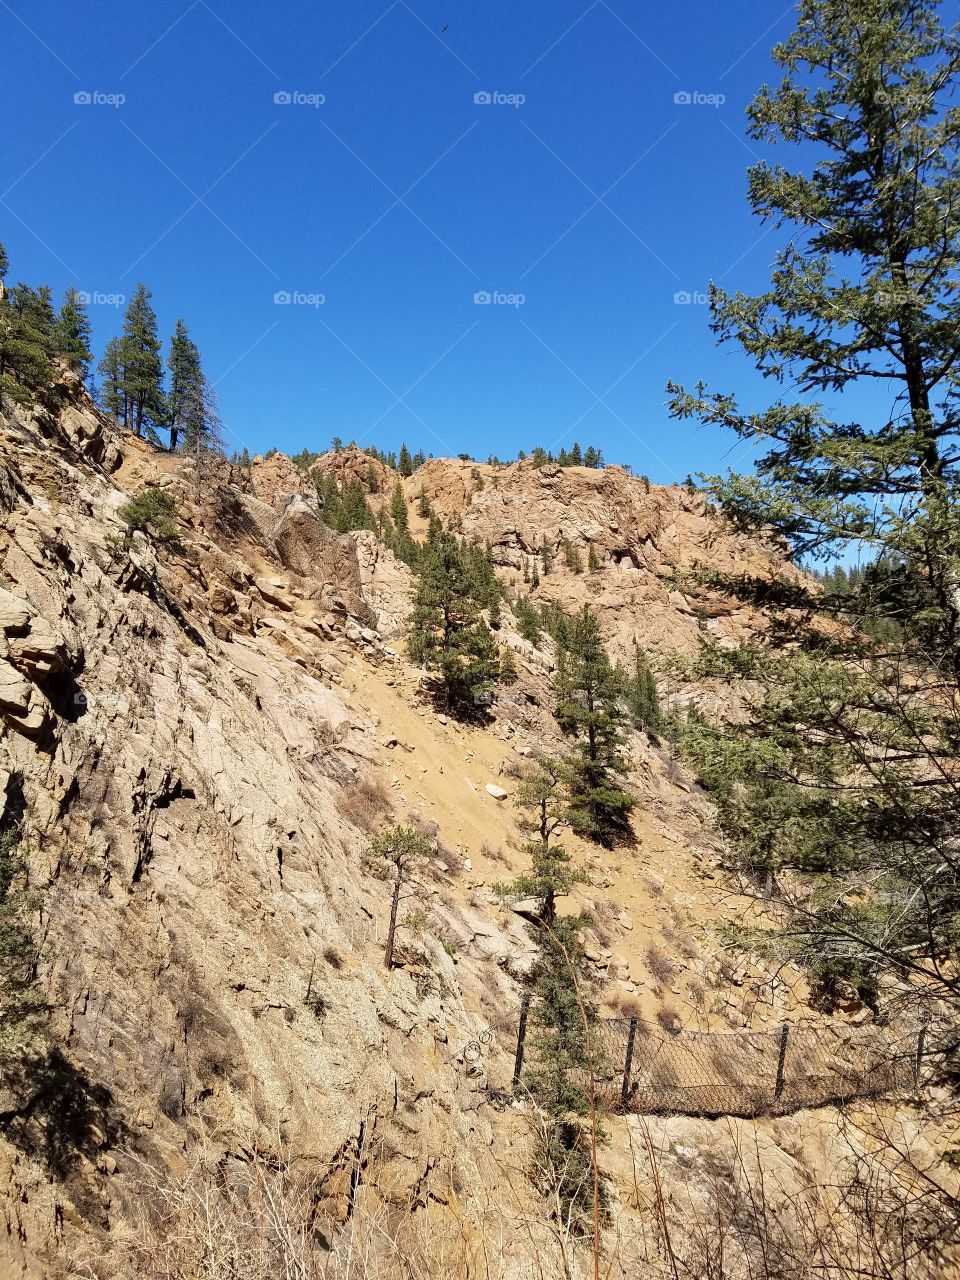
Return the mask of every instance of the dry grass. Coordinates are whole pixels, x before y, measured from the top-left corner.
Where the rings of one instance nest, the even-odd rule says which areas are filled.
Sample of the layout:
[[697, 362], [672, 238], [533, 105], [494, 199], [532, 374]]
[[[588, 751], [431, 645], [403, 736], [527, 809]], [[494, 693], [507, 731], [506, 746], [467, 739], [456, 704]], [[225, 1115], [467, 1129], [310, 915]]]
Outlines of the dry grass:
[[352, 825], [368, 833], [374, 831], [391, 812], [392, 804], [388, 789], [380, 778], [366, 778], [344, 789], [337, 803], [340, 814]]
[[657, 1020], [660, 1026], [671, 1035], [679, 1033], [681, 1026], [681, 1021], [678, 1013], [672, 1006], [666, 1005], [662, 1005], [657, 1013]]
[[645, 951], [645, 961], [650, 974], [660, 983], [665, 983], [670, 981], [676, 976], [677, 970], [673, 960], [662, 947], [653, 944]]

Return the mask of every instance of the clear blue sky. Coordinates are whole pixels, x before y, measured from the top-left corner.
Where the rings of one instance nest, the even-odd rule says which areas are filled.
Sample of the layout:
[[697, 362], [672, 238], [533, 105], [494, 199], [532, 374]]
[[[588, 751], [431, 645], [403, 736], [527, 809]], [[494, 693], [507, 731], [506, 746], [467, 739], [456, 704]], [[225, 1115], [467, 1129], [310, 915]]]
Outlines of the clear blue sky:
[[[11, 259], [11, 278], [103, 295], [129, 294], [139, 279], [150, 285], [165, 337], [180, 314], [187, 320], [218, 393], [230, 448], [324, 448], [334, 434], [391, 449], [403, 440], [428, 452], [514, 455], [518, 448], [592, 442], [660, 483], [750, 459], [729, 437], [668, 421], [663, 384], [702, 377], [759, 405], [772, 395], [738, 351], [715, 348], [702, 303], [676, 303], [676, 293], [701, 294], [711, 277], [730, 288], [761, 289], [782, 233], [767, 233], [747, 207], [745, 171], [756, 152], [744, 133], [744, 106], [761, 82], [774, 76], [768, 49], [793, 26], [793, 8], [747, 0], [673, 5], [554, 0], [548, 5], [458, 0], [333, 1], [157, 0], [152, 3], [0, 0], [0, 39], [4, 52], [0, 234]], [[122, 313], [107, 301], [91, 306], [98, 351], [119, 326]], [[723, 103], [674, 101], [682, 93], [723, 96]], [[325, 298], [278, 305], [277, 292]], [[480, 291], [526, 300], [474, 303]]]

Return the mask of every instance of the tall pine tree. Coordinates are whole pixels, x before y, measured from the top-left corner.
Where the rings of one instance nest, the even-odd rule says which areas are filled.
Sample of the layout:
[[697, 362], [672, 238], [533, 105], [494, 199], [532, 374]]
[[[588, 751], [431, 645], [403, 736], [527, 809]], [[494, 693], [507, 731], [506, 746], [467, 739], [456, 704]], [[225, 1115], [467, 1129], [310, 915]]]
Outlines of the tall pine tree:
[[448, 709], [469, 710], [478, 695], [486, 693], [499, 674], [497, 649], [488, 625], [479, 610], [491, 606], [499, 596], [499, 587], [471, 549], [462, 545], [454, 535], [443, 530], [438, 523], [432, 524], [427, 540], [417, 558], [418, 577], [408, 645], [409, 656], [438, 674], [444, 703]]
[[[960, 248], [960, 113], [953, 104], [960, 76], [957, 32], [944, 30], [938, 0], [801, 0], [797, 29], [773, 51], [784, 80], [760, 91], [747, 112], [754, 140], [800, 147], [797, 167], [761, 162], [750, 171], [750, 202], [762, 221], [791, 229], [766, 291], [756, 296], [711, 290], [712, 326], [721, 342], [738, 342], [764, 374], [802, 393], [752, 413], [731, 394], [673, 387], [673, 413], [726, 427], [761, 450], [752, 475], [714, 478], [709, 487], [724, 512], [742, 530], [786, 540], [797, 556], [850, 554], [870, 568], [840, 592], [783, 582], [779, 599], [746, 580], [729, 585], [772, 605], [774, 646], [705, 651], [700, 670], [739, 679], [757, 691], [747, 723], [709, 726], [694, 716], [682, 744], [714, 792], [731, 846], [745, 867], [762, 877], [784, 917], [783, 948], [808, 960], [828, 993], [842, 977], [874, 1000], [884, 978], [907, 979], [910, 991], [949, 995], [959, 1019], [960, 868], [956, 832], [960, 769], [960, 317], [956, 304]], [[863, 386], [883, 387], [890, 414], [860, 418], [842, 395]], [[898, 631], [885, 634], [868, 624], [879, 617], [896, 620]], [[835, 418], [820, 400], [828, 395], [842, 406]], [[783, 867], [815, 874], [780, 877]]]
[[91, 337], [91, 327], [85, 305], [76, 289], [71, 286], [65, 293], [64, 300], [53, 328], [53, 347], [56, 354], [66, 360], [70, 368], [85, 378], [92, 358], [90, 347]]
[[596, 615], [587, 606], [564, 628], [558, 650], [556, 685], [558, 723], [575, 741], [567, 772], [568, 819], [573, 829], [606, 847], [631, 837], [629, 815], [636, 802], [618, 783], [628, 772], [622, 753], [625, 714], [621, 704], [623, 689], [605, 648]]
[[125, 411], [124, 425], [138, 434], [156, 437], [157, 430], [166, 424], [166, 406], [162, 383], [161, 343], [157, 333], [157, 319], [151, 303], [152, 295], [146, 285], [139, 283], [125, 313], [121, 346]]

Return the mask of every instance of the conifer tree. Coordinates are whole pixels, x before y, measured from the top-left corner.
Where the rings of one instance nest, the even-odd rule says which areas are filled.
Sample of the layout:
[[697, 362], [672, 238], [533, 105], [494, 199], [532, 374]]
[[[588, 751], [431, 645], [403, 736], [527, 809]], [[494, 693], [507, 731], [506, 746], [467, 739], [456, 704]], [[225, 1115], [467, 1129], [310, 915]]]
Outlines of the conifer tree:
[[40, 992], [36, 978], [39, 948], [27, 921], [30, 902], [27, 884], [27, 868], [22, 827], [9, 822], [0, 828], [0, 1063], [9, 1058], [21, 1055], [36, 1044], [48, 1006]]
[[169, 431], [169, 449], [173, 453], [177, 448], [181, 435], [186, 429], [188, 411], [198, 397], [198, 383], [202, 379], [199, 349], [189, 336], [188, 328], [182, 319], [178, 319], [169, 346], [167, 365], [170, 375], [170, 385], [167, 400], [167, 423]]
[[127, 423], [129, 415], [128, 400], [125, 389], [122, 340], [118, 337], [114, 337], [108, 342], [98, 368], [102, 378], [99, 391], [98, 402], [105, 411], [111, 414], [121, 423]]
[[5, 280], [9, 267], [9, 259], [5, 248], [2, 242], [0, 242], [0, 284]]
[[398, 468], [401, 477], [406, 478], [413, 474], [414, 466], [412, 457], [405, 443], [401, 447]]
[[[852, 553], [869, 567], [862, 582], [838, 594], [784, 582], [763, 596], [781, 633], [778, 647], [705, 648], [700, 670], [750, 681], [757, 693], [746, 725], [690, 723], [681, 744], [713, 791], [732, 847], [742, 865], [764, 879], [784, 919], [783, 947], [806, 958], [829, 986], [841, 976], [875, 1000], [881, 977], [894, 977], [914, 993], [946, 994], [960, 1020], [957, 923], [960, 888], [956, 830], [960, 761], [960, 473], [956, 283], [960, 257], [960, 117], [954, 104], [960, 73], [956, 30], [945, 30], [938, 0], [802, 0], [796, 29], [773, 53], [785, 73], [779, 86], [762, 88], [747, 111], [752, 138], [797, 146], [795, 166], [762, 161], [750, 171], [749, 196], [755, 213], [772, 226], [789, 225], [792, 238], [777, 255], [769, 290], [755, 296], [711, 289], [712, 326], [720, 341], [739, 343], [762, 373], [800, 391], [758, 411], [745, 411], [730, 393], [672, 387], [672, 412], [732, 430], [759, 450], [754, 474], [711, 479], [709, 492], [738, 528], [787, 540], [796, 557]], [[860, 419], [842, 395], [863, 385], [884, 387], [890, 415]], [[895, 618], [900, 633], [879, 641], [863, 619]], [[748, 596], [755, 585], [745, 580], [728, 585]], [[780, 877], [782, 867], [814, 874]]]
[[126, 408], [125, 426], [141, 435], [155, 437], [157, 429], [165, 425], [166, 405], [162, 385], [161, 343], [157, 333], [157, 323], [149, 289], [141, 282], [136, 288], [125, 313], [121, 350]]
[[53, 353], [53, 332], [56, 319], [49, 288], [45, 286], [35, 290], [20, 282], [5, 293], [0, 305], [0, 377], [9, 385], [19, 384], [34, 391], [48, 387], [54, 378], [51, 357]]
[[396, 528], [403, 533], [408, 527], [408, 515], [407, 506], [402, 484], [398, 478], [391, 499], [390, 514]]
[[[590, 920], [584, 915], [557, 915], [557, 899], [568, 895], [575, 883], [588, 883], [588, 878], [559, 843], [558, 832], [569, 816], [562, 792], [567, 770], [564, 762], [544, 757], [517, 787], [516, 802], [522, 813], [518, 825], [525, 838], [524, 850], [529, 858], [529, 869], [508, 883], [494, 885], [494, 893], [508, 901], [531, 897], [538, 903], [535, 937], [540, 953], [530, 975], [529, 992], [531, 997], [529, 1047], [523, 1085], [544, 1116], [545, 1127], [537, 1142], [534, 1167], [547, 1192], [558, 1200], [569, 1223], [578, 1233], [592, 1216], [596, 1194], [598, 1216], [602, 1216], [606, 1201], [593, 1166], [591, 1134], [586, 1120], [592, 1109], [587, 1065], [592, 1060], [597, 1075], [601, 1067], [596, 1044], [587, 1041], [597, 1014], [594, 995], [595, 984], [584, 954], [582, 931]], [[594, 1141], [603, 1135], [596, 1130]]]
[[203, 373], [197, 348], [190, 342], [191, 351], [189, 376], [182, 387], [178, 409], [180, 420], [180, 436], [183, 452], [190, 457], [194, 474], [196, 498], [200, 501], [205, 480], [211, 471], [216, 458], [222, 456], [222, 426], [213, 389]]
[[439, 675], [444, 703], [448, 709], [467, 710], [477, 695], [487, 691], [499, 672], [496, 645], [480, 610], [490, 606], [496, 597], [496, 584], [477, 555], [434, 522], [418, 558], [418, 581], [415, 593], [408, 648], [411, 657]]
[[628, 773], [622, 754], [624, 714], [621, 704], [622, 689], [602, 641], [599, 622], [587, 605], [566, 629], [559, 647], [556, 686], [558, 724], [575, 739], [567, 777], [570, 824], [576, 831], [607, 847], [630, 836], [629, 815], [636, 801], [617, 784]]
[[639, 727], [653, 733], [661, 727], [662, 716], [656, 682], [647, 655], [635, 639], [633, 671], [625, 679], [626, 702], [634, 723]]
[[384, 952], [384, 966], [388, 971], [392, 969], [395, 955], [396, 932], [399, 925], [398, 914], [399, 905], [408, 892], [411, 879], [416, 869], [434, 854], [434, 847], [428, 839], [413, 827], [394, 826], [373, 840], [368, 856], [381, 862], [392, 878], [391, 903]]
[[90, 347], [91, 327], [85, 305], [76, 289], [71, 286], [65, 293], [64, 300], [53, 328], [53, 348], [56, 354], [66, 360], [70, 368], [85, 377], [92, 359]]

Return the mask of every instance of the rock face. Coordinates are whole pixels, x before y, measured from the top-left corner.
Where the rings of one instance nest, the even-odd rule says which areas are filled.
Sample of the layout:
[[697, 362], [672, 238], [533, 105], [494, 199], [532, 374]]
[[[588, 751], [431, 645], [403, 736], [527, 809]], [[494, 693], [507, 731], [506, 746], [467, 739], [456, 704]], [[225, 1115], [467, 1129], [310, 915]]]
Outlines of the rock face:
[[493, 559], [505, 580], [535, 601], [552, 600], [574, 610], [588, 603], [597, 610], [610, 645], [619, 656], [629, 660], [634, 638], [654, 653], [696, 649], [701, 628], [732, 644], [757, 629], [758, 616], [721, 593], [683, 580], [683, 573], [697, 564], [727, 573], [769, 577], [773, 570], [784, 571], [784, 557], [776, 548], [764, 547], [723, 527], [701, 497], [681, 489], [656, 486], [613, 465], [599, 470], [580, 467], [534, 466], [528, 461], [494, 467], [444, 459], [429, 461], [404, 483], [411, 500], [422, 491], [435, 511], [446, 521], [453, 520], [465, 535], [491, 547]]
[[[137, 1253], [122, 1250], [151, 1221], [152, 1187], [208, 1161], [218, 1190], [250, 1168], [256, 1152], [318, 1176], [317, 1211], [343, 1226], [364, 1200], [378, 1241], [398, 1215], [422, 1224], [423, 1258], [439, 1257], [437, 1240], [483, 1239], [455, 1274], [488, 1274], [485, 1242], [508, 1238], [497, 1274], [513, 1280], [532, 1275], [555, 1236], [541, 1197], [527, 1185], [529, 1114], [501, 1104], [515, 1061], [514, 1011], [536, 955], [526, 921], [537, 919], [535, 903], [505, 909], [493, 887], [522, 869], [513, 802], [521, 762], [563, 746], [549, 712], [551, 655], [516, 636], [505, 608], [499, 641], [516, 652], [517, 683], [505, 688], [486, 725], [465, 726], [431, 713], [401, 653], [412, 575], [371, 533], [338, 535], [322, 524], [313, 479], [280, 455], [214, 471], [198, 496], [189, 463], [110, 427], [74, 385], [60, 413], [0, 404], [0, 832], [19, 828], [30, 875], [30, 923], [39, 947], [38, 984], [52, 1008], [44, 1040], [0, 1070], [0, 1276], [33, 1280], [144, 1275]], [[625, 653], [635, 634], [655, 649], [693, 644], [702, 625], [734, 637], [755, 622], [710, 593], [680, 594], [670, 575], [698, 557], [721, 567], [768, 573], [774, 560], [726, 534], [689, 494], [647, 487], [624, 472], [486, 467], [434, 459], [404, 483], [414, 533], [422, 532], [418, 493], [466, 534], [489, 542], [504, 580], [543, 599], [596, 603], [611, 641]], [[588, 945], [599, 976], [638, 992], [647, 979], [641, 950], [657, 912], [666, 930], [664, 880], [639, 901], [653, 858], [663, 877], [695, 840], [703, 862], [710, 837], [706, 802], [672, 782], [652, 743], [635, 740], [630, 749], [644, 803], [640, 864], [590, 853], [590, 900], [575, 903], [604, 922]], [[397, 968], [382, 969], [387, 889], [366, 862], [370, 832], [387, 820], [418, 823], [437, 853], [418, 891], [432, 923], [423, 935], [401, 923]], [[161, 486], [175, 499], [184, 552], [120, 536], [122, 505], [145, 485]], [[636, 1183], [625, 1126], [613, 1121], [607, 1162], [619, 1222], [632, 1212]], [[346, 481], [369, 479], [366, 455], [349, 449], [319, 460]], [[376, 466], [372, 506], [391, 500], [396, 474]], [[566, 567], [566, 542], [597, 561], [594, 573]], [[187, 1210], [179, 1201], [165, 1227], [175, 1240]], [[687, 894], [703, 905], [701, 880]]]

